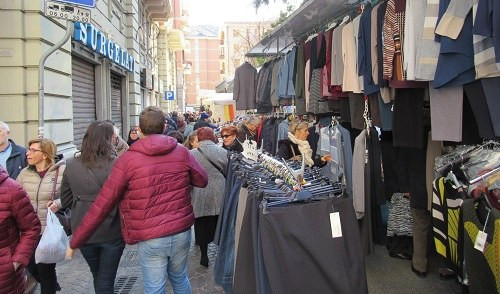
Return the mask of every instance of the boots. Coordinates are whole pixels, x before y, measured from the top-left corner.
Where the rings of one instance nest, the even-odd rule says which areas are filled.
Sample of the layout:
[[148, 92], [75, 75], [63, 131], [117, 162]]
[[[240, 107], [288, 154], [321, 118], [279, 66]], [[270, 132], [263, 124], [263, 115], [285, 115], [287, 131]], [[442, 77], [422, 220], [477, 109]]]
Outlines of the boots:
[[201, 265], [207, 268], [209, 267], [208, 250], [208, 245], [200, 245], [201, 257], [200, 261], [200, 265]]

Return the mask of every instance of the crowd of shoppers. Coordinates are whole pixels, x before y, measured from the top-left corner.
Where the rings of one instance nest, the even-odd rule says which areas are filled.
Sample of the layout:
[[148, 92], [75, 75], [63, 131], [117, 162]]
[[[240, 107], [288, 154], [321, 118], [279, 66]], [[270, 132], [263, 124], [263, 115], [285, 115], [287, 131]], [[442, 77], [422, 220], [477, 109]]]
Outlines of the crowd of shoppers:
[[[75, 249], [80, 249], [93, 277], [95, 293], [112, 293], [120, 259], [126, 244], [138, 244], [145, 292], [150, 293], [164, 292], [168, 278], [175, 293], [190, 293], [191, 288], [187, 274], [187, 258], [191, 241], [191, 228], [194, 224], [195, 243], [201, 248], [201, 266], [208, 267], [208, 244], [213, 241], [218, 218], [221, 208], [229, 152], [243, 152], [243, 140], [255, 138], [260, 119], [252, 116], [245, 118], [239, 126], [227, 125], [218, 132], [218, 127], [210, 121], [210, 112], [178, 114], [166, 114], [159, 107], [148, 107], [140, 114], [139, 125], [131, 128], [125, 142], [112, 121], [95, 121], [90, 124], [84, 136], [80, 150], [64, 159], [56, 155], [57, 146], [51, 139], [39, 138], [29, 141], [27, 150], [10, 140], [10, 130], [6, 123], [0, 121], [0, 228], [0, 261], [0, 288], [7, 293], [24, 293], [26, 281], [25, 268], [40, 286], [41, 294], [53, 294], [61, 290], [56, 273], [56, 264], [36, 263], [34, 253], [46, 226], [48, 209], [54, 212], [70, 208], [72, 236], [67, 258], [71, 258]], [[222, 145], [217, 142], [216, 129], [222, 139]]]

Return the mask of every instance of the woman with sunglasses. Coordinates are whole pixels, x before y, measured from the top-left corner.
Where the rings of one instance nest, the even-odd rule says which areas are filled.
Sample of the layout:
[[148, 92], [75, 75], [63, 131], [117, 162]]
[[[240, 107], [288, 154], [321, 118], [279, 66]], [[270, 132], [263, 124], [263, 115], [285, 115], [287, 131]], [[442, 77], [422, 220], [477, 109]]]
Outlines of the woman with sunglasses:
[[134, 126], [136, 127], [132, 127], [129, 132], [127, 143], [129, 147], [134, 143], [140, 139], [138, 132], [138, 127]]
[[[29, 141], [29, 148], [27, 151], [27, 158], [28, 166], [21, 171], [17, 179], [26, 191], [42, 225], [41, 235], [46, 227], [48, 209], [56, 213], [61, 207], [60, 195], [62, 178], [65, 168], [64, 160], [55, 163], [56, 151], [57, 149], [55, 143], [48, 139], [42, 138]], [[41, 286], [41, 294], [53, 294], [61, 290], [57, 281], [56, 270], [56, 264], [35, 263], [35, 254], [34, 252], [28, 265], [28, 270], [35, 279]]]
[[239, 153], [243, 152], [243, 148], [240, 142], [238, 141], [237, 136], [237, 131], [238, 129], [234, 126], [226, 126], [228, 127], [224, 127], [221, 131], [221, 136], [223, 140], [223, 148], [229, 151], [234, 151]]

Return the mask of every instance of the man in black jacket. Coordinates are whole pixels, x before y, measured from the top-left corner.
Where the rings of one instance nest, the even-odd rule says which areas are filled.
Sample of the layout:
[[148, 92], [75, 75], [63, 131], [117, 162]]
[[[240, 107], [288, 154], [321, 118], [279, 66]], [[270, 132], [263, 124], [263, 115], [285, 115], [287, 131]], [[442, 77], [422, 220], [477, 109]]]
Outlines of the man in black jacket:
[[193, 130], [196, 130], [202, 127], [207, 127], [216, 128], [208, 122], [209, 118], [209, 116], [207, 113], [203, 112], [203, 114], [202, 112], [199, 119], [195, 124]]
[[16, 179], [22, 169], [27, 166], [26, 153], [26, 149], [22, 147], [15, 144], [9, 137], [10, 133], [9, 126], [4, 122], [0, 120], [0, 165], [7, 169], [8, 173], [11, 178]]

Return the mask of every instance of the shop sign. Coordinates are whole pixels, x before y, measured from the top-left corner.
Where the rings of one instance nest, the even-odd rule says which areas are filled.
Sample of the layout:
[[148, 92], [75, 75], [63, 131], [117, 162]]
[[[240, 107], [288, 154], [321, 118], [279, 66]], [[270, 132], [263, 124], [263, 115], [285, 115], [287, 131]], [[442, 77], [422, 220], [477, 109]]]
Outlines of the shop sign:
[[176, 100], [175, 99], [175, 95], [174, 91], [165, 91], [165, 100], [170, 101]]
[[71, 4], [77, 6], [82, 6], [91, 8], [95, 8], [96, 4], [96, 0], [56, 0], [54, 1], [61, 2]]
[[134, 71], [134, 58], [123, 48], [111, 40], [108, 39], [103, 32], [99, 31], [93, 24], [88, 23], [74, 22], [74, 34], [73, 39], [78, 42], [86, 46], [95, 52], [107, 58], [112, 62], [132, 72]]
[[54, 18], [64, 19], [72, 21], [79, 21], [87, 23], [91, 23], [91, 10], [77, 6], [67, 5], [66, 4], [53, 1], [46, 1], [45, 10], [45, 15]]

